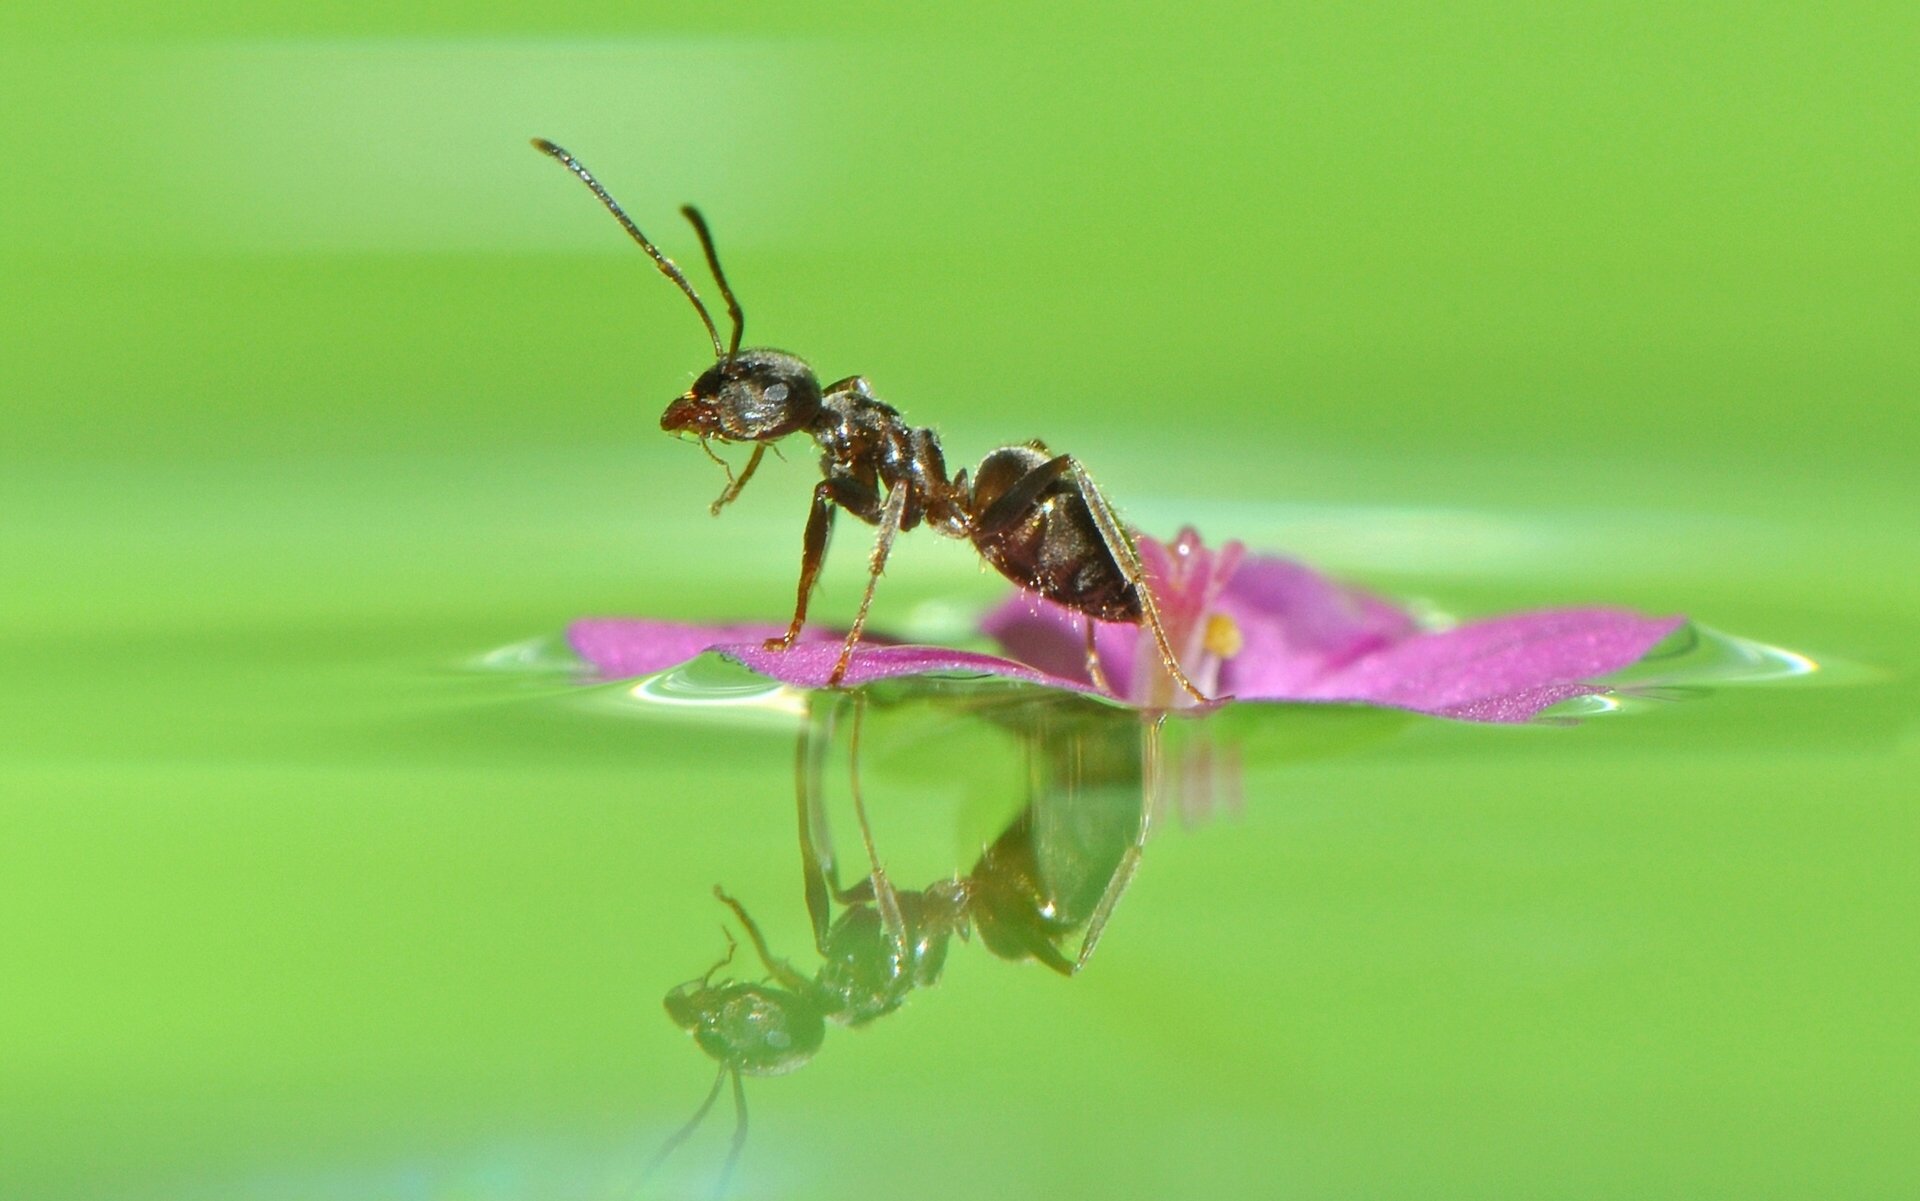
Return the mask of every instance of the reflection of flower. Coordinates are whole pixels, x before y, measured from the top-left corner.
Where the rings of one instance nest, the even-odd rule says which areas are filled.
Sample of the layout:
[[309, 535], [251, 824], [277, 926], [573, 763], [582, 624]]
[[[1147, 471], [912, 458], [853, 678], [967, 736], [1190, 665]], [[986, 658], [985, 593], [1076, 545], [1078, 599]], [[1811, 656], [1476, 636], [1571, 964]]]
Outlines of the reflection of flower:
[[[1684, 621], [1604, 608], [1547, 610], [1496, 617], [1438, 630], [1422, 629], [1408, 612], [1380, 598], [1336, 583], [1293, 561], [1246, 553], [1237, 541], [1211, 551], [1187, 528], [1172, 543], [1138, 540], [1164, 626], [1184, 668], [1204, 692], [1243, 701], [1364, 703], [1468, 720], [1520, 723], [1558, 701], [1606, 690], [1589, 681], [1630, 665]], [[1009, 657], [935, 647], [862, 642], [852, 658], [845, 684], [934, 672], [981, 673], [1085, 692], [1099, 692], [1085, 670], [1082, 616], [1024, 592], [989, 614], [982, 627]], [[702, 626], [643, 620], [595, 619], [575, 622], [567, 632], [571, 646], [604, 676], [623, 677], [663, 670], [711, 649], [784, 683], [823, 687], [840, 652], [841, 635], [813, 630], [787, 652], [766, 651], [761, 641], [782, 631], [770, 625]], [[1098, 657], [1113, 699], [1141, 707], [1176, 707], [1191, 701], [1168, 679], [1151, 638], [1138, 626], [1102, 623], [1097, 630]]]

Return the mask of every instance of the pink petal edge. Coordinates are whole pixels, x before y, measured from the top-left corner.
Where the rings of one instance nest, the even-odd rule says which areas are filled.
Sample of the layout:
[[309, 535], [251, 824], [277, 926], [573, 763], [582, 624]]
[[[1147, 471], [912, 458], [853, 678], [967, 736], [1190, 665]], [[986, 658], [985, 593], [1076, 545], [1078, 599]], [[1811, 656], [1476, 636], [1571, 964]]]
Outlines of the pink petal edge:
[[[1219, 588], [1210, 608], [1231, 618], [1244, 637], [1240, 653], [1217, 661], [1220, 692], [1244, 701], [1370, 704], [1469, 721], [1520, 723], [1562, 700], [1608, 691], [1591, 681], [1631, 665], [1685, 622], [1683, 617], [1653, 618], [1626, 610], [1598, 607], [1536, 611], [1484, 619], [1437, 631], [1420, 630], [1411, 615], [1390, 601], [1329, 579], [1303, 564], [1273, 556], [1227, 554], [1211, 559], [1190, 530], [1180, 536], [1191, 541], [1187, 588]], [[625, 618], [576, 620], [566, 632], [573, 649], [605, 678], [623, 678], [659, 672], [713, 650], [783, 684], [823, 688], [839, 656], [841, 634], [810, 627], [788, 651], [768, 651], [762, 643], [784, 628], [761, 624], [704, 625]], [[1015, 659], [925, 645], [892, 645], [872, 636], [855, 651], [844, 685], [929, 673], [987, 675], [1095, 694], [1085, 668], [1083, 618], [1053, 603], [1021, 592], [986, 615], [981, 628]], [[1103, 623], [1096, 631], [1101, 660], [1119, 697], [1127, 698], [1142, 633], [1138, 627]], [[1142, 543], [1165, 558], [1157, 544]]]
[[1451, 629], [1422, 633], [1360, 657], [1299, 692], [1283, 696], [1246, 695], [1244, 699], [1342, 701], [1374, 704], [1468, 720], [1509, 723], [1526, 721], [1561, 700], [1608, 691], [1591, 680], [1629, 667], [1685, 621], [1680, 617], [1651, 618], [1624, 609], [1589, 608], [1527, 612], [1471, 622]]
[[[1577, 609], [1516, 614], [1417, 635], [1361, 657], [1305, 686], [1241, 690], [1235, 698], [1244, 701], [1372, 704], [1461, 720], [1508, 724], [1528, 721], [1555, 703], [1607, 690], [1587, 680], [1628, 667], [1683, 623], [1683, 617], [1651, 618], [1618, 609]], [[654, 673], [712, 650], [768, 677], [796, 687], [823, 688], [839, 653], [840, 638], [828, 631], [808, 633], [788, 652], [766, 651], [761, 642], [781, 632], [778, 626], [751, 624], [713, 626], [634, 619], [582, 619], [567, 628], [569, 645], [603, 677], [622, 678]], [[928, 646], [867, 644], [857, 650], [844, 681], [849, 687], [883, 679], [934, 673], [988, 675], [1085, 693], [1093, 692], [1089, 682], [999, 656]], [[989, 618], [989, 628], [1017, 643], [1020, 636], [1052, 631], [1064, 639], [1067, 624], [1047, 613], [998, 611]]]
[[[566, 630], [567, 643], [599, 674], [608, 679], [628, 678], [667, 670], [711, 650], [782, 683], [805, 688], [824, 688], [841, 649], [842, 635], [826, 630], [807, 630], [789, 651], [767, 651], [763, 642], [784, 632], [784, 627], [754, 624], [704, 625], [626, 618], [577, 619]], [[933, 646], [883, 644], [864, 640], [853, 656], [843, 684], [851, 687], [882, 679], [937, 673], [988, 675], [1083, 692], [1093, 691], [1086, 682], [1063, 678], [1024, 663], [992, 655]]]

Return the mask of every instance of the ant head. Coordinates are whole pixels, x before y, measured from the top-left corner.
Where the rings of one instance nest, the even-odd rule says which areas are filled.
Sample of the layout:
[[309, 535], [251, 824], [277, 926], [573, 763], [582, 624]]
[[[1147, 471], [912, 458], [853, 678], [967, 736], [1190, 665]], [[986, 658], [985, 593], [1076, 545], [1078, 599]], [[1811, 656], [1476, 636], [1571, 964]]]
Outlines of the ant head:
[[820, 386], [805, 362], [779, 351], [739, 349], [744, 325], [743, 312], [721, 268], [709, 228], [700, 212], [689, 204], [681, 210], [698, 235], [708, 266], [725, 300], [731, 323], [731, 338], [724, 344], [706, 306], [681, 269], [649, 240], [586, 168], [564, 149], [544, 139], [534, 139], [534, 146], [566, 167], [586, 185], [670, 281], [688, 297], [710, 337], [716, 362], [688, 392], [671, 403], [661, 418], [662, 429], [726, 441], [768, 442], [804, 428], [819, 411]]
[[788, 990], [765, 985], [734, 982], [714, 984], [695, 979], [667, 993], [664, 1006], [672, 1022], [691, 1033], [702, 1050], [726, 1068], [748, 1075], [781, 1075], [805, 1065], [822, 1045], [826, 1026], [819, 1005], [810, 998]]
[[808, 427], [820, 411], [821, 387], [807, 363], [792, 355], [772, 349], [750, 349], [721, 359], [702, 374], [689, 391], [669, 404], [660, 421], [664, 430], [739, 442], [770, 442]]

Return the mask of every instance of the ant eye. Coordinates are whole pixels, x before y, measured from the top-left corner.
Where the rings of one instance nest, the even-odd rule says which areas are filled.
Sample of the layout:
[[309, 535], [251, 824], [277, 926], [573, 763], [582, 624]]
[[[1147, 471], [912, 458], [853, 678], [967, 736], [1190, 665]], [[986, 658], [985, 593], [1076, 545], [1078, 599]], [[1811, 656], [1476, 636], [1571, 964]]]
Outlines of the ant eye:
[[776, 404], [783, 403], [787, 398], [789, 391], [788, 386], [784, 383], [775, 383], [765, 389], [764, 396], [770, 402]]

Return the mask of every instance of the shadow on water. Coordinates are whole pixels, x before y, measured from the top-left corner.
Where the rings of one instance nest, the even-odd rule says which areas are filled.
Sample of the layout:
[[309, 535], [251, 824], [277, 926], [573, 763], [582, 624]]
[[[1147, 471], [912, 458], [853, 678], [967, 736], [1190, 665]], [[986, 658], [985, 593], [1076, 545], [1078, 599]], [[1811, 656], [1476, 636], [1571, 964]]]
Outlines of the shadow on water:
[[[665, 995], [665, 1012], [718, 1065], [712, 1087], [690, 1120], [667, 1139], [645, 1171], [643, 1184], [704, 1121], [730, 1083], [737, 1122], [714, 1192], [723, 1196], [745, 1145], [748, 1126], [743, 1077], [782, 1075], [803, 1067], [821, 1051], [831, 1027], [860, 1028], [900, 1009], [916, 991], [939, 983], [955, 939], [978, 943], [1000, 960], [1037, 962], [1066, 979], [1087, 969], [1139, 867], [1152, 830], [1170, 818], [1191, 826], [1238, 805], [1248, 727], [1225, 716], [1170, 717], [1016, 685], [925, 679], [889, 682], [848, 692], [802, 694], [805, 709], [793, 758], [799, 889], [813, 939], [809, 953], [791, 958], [775, 950], [746, 906], [718, 884], [713, 893], [732, 921], [721, 958]], [[1016, 778], [1015, 794], [983, 832], [972, 864], [927, 877], [889, 869], [902, 847], [881, 845], [871, 812], [903, 797], [871, 797], [863, 779], [867, 763], [965, 740], [978, 773]], [[1261, 738], [1261, 757], [1320, 754], [1385, 735], [1412, 719], [1379, 711], [1301, 713], [1299, 738]], [[992, 746], [1004, 763], [986, 762], [980, 748]]]

